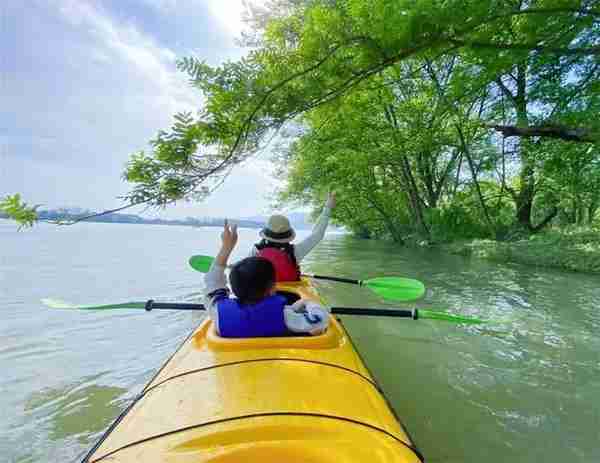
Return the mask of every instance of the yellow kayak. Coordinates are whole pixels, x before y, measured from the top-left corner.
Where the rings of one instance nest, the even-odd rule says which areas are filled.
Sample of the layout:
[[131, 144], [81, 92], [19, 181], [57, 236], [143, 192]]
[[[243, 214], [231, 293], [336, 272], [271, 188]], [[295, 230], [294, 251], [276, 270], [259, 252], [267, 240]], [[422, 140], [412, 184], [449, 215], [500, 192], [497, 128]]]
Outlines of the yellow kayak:
[[[234, 339], [219, 338], [209, 320], [205, 320], [168, 360], [135, 400], [113, 424], [85, 458], [83, 462], [168, 462], [172, 463], [229, 462], [400, 462], [404, 463], [424, 461], [387, 402], [378, 385], [365, 366], [340, 321], [333, 318], [326, 333], [316, 336]], [[277, 285], [278, 290], [292, 302], [301, 297], [321, 302], [317, 292], [308, 280]]]

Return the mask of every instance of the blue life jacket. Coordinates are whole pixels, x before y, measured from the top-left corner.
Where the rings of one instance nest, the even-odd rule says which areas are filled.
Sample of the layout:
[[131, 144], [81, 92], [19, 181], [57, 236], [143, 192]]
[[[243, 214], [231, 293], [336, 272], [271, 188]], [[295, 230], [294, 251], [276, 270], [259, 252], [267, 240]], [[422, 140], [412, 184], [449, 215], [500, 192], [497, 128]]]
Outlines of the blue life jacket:
[[237, 299], [223, 298], [217, 302], [219, 325], [219, 333], [221, 337], [235, 338], [258, 337], [274, 337], [285, 336], [290, 334], [285, 323], [284, 316], [284, 307], [286, 303], [286, 299], [282, 296], [278, 295], [272, 295], [253, 305], [241, 305]]

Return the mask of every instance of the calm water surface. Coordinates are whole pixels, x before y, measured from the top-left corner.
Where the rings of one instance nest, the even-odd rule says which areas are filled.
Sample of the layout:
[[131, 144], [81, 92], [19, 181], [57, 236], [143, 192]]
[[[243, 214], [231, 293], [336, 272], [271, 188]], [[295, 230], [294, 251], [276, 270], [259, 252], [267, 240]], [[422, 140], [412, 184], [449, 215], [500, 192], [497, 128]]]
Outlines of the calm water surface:
[[[394, 274], [419, 278], [429, 290], [418, 306], [470, 314], [494, 321], [484, 327], [469, 327], [438, 322], [346, 317], [345, 322], [368, 364], [429, 462], [599, 462], [600, 454], [600, 277], [469, 260], [429, 250], [405, 250], [389, 244], [356, 240], [342, 235], [330, 235], [306, 260], [304, 270], [359, 278]], [[135, 225], [88, 224], [59, 228], [43, 224], [20, 234], [10, 222], [0, 222], [0, 461], [19, 462], [76, 461], [119, 413], [202, 317], [199, 313], [138, 311], [82, 312], [46, 309], [39, 300], [48, 297], [83, 304], [147, 299], [198, 300], [202, 289], [201, 275], [190, 270], [185, 262], [191, 254], [214, 254], [218, 241], [217, 229]], [[374, 307], [386, 305], [361, 288], [322, 283], [323, 293], [331, 304]], [[255, 230], [242, 230], [238, 256], [244, 255], [256, 236]]]

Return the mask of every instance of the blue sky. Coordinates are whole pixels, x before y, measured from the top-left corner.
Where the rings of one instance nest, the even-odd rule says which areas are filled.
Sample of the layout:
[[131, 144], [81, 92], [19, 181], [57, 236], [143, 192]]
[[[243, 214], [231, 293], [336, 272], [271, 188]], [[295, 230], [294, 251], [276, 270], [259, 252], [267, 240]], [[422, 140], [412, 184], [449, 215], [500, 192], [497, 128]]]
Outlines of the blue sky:
[[[117, 196], [126, 192], [129, 186], [119, 178], [130, 153], [148, 148], [148, 142], [159, 129], [170, 127], [173, 113], [184, 110], [198, 111], [202, 102], [199, 93], [187, 85], [186, 76], [175, 70], [175, 58], [193, 54], [213, 64], [242, 56], [244, 50], [237, 47], [234, 40], [241, 32], [242, 0], [3, 0], [0, 6], [0, 102], [0, 195], [21, 192], [29, 203], [43, 203], [46, 207], [79, 206], [95, 209], [111, 208], [120, 205]], [[264, 156], [236, 169], [223, 186], [206, 203], [181, 205], [169, 208], [162, 216], [210, 215], [247, 216], [265, 212], [269, 202], [268, 196], [275, 186], [270, 164]]]

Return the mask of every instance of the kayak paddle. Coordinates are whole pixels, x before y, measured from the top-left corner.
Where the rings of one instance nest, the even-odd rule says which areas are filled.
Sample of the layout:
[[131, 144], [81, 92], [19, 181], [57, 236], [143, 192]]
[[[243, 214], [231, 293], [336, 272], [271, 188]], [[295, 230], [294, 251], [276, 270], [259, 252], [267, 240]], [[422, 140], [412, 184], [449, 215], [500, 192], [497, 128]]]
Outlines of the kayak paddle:
[[[384, 309], [341, 307], [331, 307], [331, 314], [342, 315], [369, 316], [379, 316], [401, 318], [410, 318], [414, 320], [425, 319], [446, 321], [457, 323], [477, 324], [486, 323], [478, 318], [450, 314], [446, 312], [426, 310], [422, 309]], [[43, 303], [50, 308], [61, 309], [96, 310], [131, 309], [142, 309], [149, 311], [157, 309], [168, 310], [205, 310], [204, 304], [190, 303], [163, 303], [150, 300], [143, 302], [128, 302], [115, 304], [97, 305], [88, 305], [78, 306], [55, 300], [49, 299], [42, 299]]]
[[[412, 279], [407, 278], [390, 276], [386, 277], [379, 277], [363, 280], [336, 277], [312, 274], [302, 274], [305, 276], [316, 279], [348, 283], [366, 287], [379, 296], [387, 299], [399, 301], [412, 301], [421, 298], [425, 292], [425, 288], [422, 282]], [[200, 272], [207, 273], [214, 259], [210, 256], [196, 255], [189, 258], [189, 263], [191, 267]]]
[[79, 306], [67, 303], [59, 300], [49, 299], [41, 299], [43, 304], [50, 308], [57, 309], [86, 310], [103, 310], [126, 309], [144, 309], [148, 311], [155, 309], [172, 310], [205, 310], [205, 306], [202, 304], [180, 303], [162, 303], [151, 300], [143, 302], [129, 302], [113, 304], [97, 305], [81, 305]]
[[331, 314], [347, 315], [370, 316], [398, 317], [401, 318], [412, 318], [413, 320], [424, 319], [447, 321], [457, 323], [478, 324], [485, 323], [485, 321], [477, 318], [451, 314], [441, 311], [434, 311], [422, 309], [382, 309], [364, 308], [342, 307], [331, 307]]
[[384, 277], [377, 277], [366, 280], [361, 280], [310, 274], [302, 274], [305, 276], [316, 279], [348, 283], [366, 287], [381, 297], [392, 300], [401, 301], [412, 301], [421, 298], [425, 292], [425, 288], [422, 282], [414, 279], [390, 276]]
[[207, 273], [209, 270], [214, 258], [209, 256], [199, 255], [195, 255], [190, 257], [188, 261], [189, 264], [193, 269], [202, 273]]

